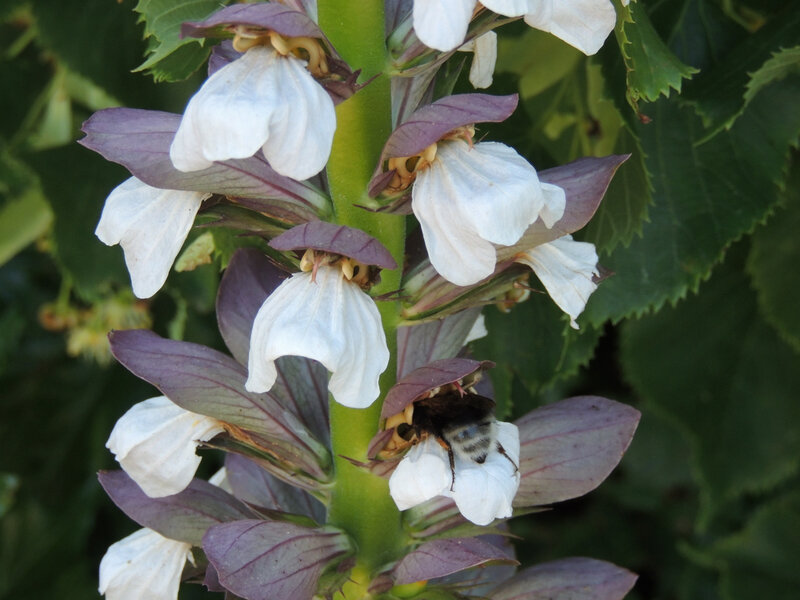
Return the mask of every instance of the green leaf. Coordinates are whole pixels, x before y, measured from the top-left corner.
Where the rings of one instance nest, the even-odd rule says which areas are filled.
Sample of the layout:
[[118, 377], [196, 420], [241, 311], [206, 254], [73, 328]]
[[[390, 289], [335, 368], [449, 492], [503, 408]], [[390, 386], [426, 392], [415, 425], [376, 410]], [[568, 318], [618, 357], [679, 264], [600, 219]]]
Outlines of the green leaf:
[[716, 543], [709, 553], [718, 561], [724, 561], [723, 573], [721, 585], [726, 598], [733, 600], [749, 600], [760, 597], [772, 600], [794, 600], [800, 587], [800, 574], [797, 569], [797, 558], [800, 554], [800, 494], [796, 491], [786, 494], [777, 500], [759, 509], [752, 517], [742, 531]]
[[[586, 324], [577, 332], [569, 327], [567, 318], [546, 294], [534, 293], [528, 300], [516, 306], [507, 315], [493, 308], [484, 310], [488, 336], [473, 342], [476, 357], [489, 358], [501, 365], [499, 376], [498, 402], [507, 402], [511, 399], [500, 395], [509, 394], [513, 391], [507, 368], [520, 379], [532, 396], [540, 395], [556, 383], [573, 375], [592, 358], [600, 333]], [[528, 406], [514, 406], [515, 413], [521, 414], [538, 404], [531, 398]], [[488, 373], [493, 376], [493, 370]]]
[[800, 168], [794, 168], [786, 189], [789, 196], [786, 208], [778, 211], [764, 227], [758, 229], [753, 235], [753, 243], [747, 265], [747, 269], [752, 278], [758, 297], [760, 307], [766, 319], [784, 340], [793, 345], [796, 350], [800, 352], [800, 313], [797, 309], [797, 299], [800, 294], [800, 272], [797, 267], [800, 262], [800, 237], [797, 233], [800, 229]]
[[683, 63], [667, 46], [655, 30], [646, 12], [642, 2], [632, 2], [629, 6], [623, 7], [617, 3], [618, 19], [616, 34], [627, 72], [627, 98], [630, 105], [638, 112], [638, 100], [653, 102], [661, 96], [669, 96], [671, 88], [680, 92], [683, 79], [691, 78], [698, 70]]
[[154, 75], [156, 80], [175, 81], [184, 79], [202, 65], [209, 53], [209, 49], [203, 47], [203, 40], [192, 38], [180, 38], [181, 23], [202, 20], [228, 2], [217, 0], [139, 0], [135, 9], [141, 16], [140, 20], [145, 23], [145, 37], [148, 41], [148, 55], [144, 63], [138, 66], [135, 71], [145, 70]]
[[576, 238], [594, 243], [599, 253], [608, 253], [620, 244], [628, 246], [636, 235], [640, 233], [648, 214], [648, 207], [652, 201], [652, 190], [644, 154], [638, 139], [625, 127], [621, 127], [612, 154], [632, 154], [616, 173], [609, 186], [597, 212], [587, 226]]
[[729, 129], [742, 114], [748, 103], [753, 101], [755, 95], [780, 77], [797, 70], [797, 51], [773, 55], [781, 48], [795, 47], [800, 36], [800, 12], [795, 7], [788, 10], [733, 47], [726, 49], [722, 59], [687, 85], [683, 97], [691, 102], [701, 116], [710, 136], [715, 135], [724, 129]]
[[792, 76], [766, 87], [755, 99], [732, 129], [699, 146], [695, 143], [705, 135], [699, 120], [690, 109], [681, 109], [665, 98], [653, 105], [653, 123], [638, 126], [647, 170], [653, 173], [654, 201], [640, 238], [636, 239], [626, 248], [618, 248], [601, 262], [616, 274], [602, 283], [589, 301], [585, 314], [588, 321], [597, 327], [607, 319], [615, 321], [679, 300], [706, 278], [731, 243], [752, 230], [770, 214], [778, 203], [789, 148], [794, 144], [800, 131], [800, 77]]
[[[681, 427], [692, 442], [693, 460], [701, 488], [700, 529], [722, 505], [743, 495], [772, 488], [796, 473], [800, 464], [800, 438], [796, 431], [800, 408], [796, 395], [800, 385], [800, 371], [796, 368], [798, 357], [758, 315], [756, 300], [740, 267], [740, 261], [728, 260], [700, 290], [699, 295], [690, 297], [674, 308], [666, 308], [654, 315], [626, 323], [622, 330], [621, 351], [624, 374], [635, 390]], [[737, 258], [745, 248], [737, 247], [730, 259]]]
[[0, 266], [6, 262], [24, 248], [46, 232], [52, 221], [52, 210], [43, 196], [35, 175], [27, 166], [6, 154], [0, 154], [0, 198], [4, 199], [0, 207]]

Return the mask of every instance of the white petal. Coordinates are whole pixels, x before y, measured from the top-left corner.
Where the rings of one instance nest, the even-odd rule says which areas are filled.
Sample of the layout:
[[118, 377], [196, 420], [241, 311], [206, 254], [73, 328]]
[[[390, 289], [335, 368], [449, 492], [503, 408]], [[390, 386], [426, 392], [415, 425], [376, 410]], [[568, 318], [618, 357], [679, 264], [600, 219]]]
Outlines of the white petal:
[[274, 170], [280, 174], [298, 180], [305, 180], [319, 173], [325, 166], [330, 155], [336, 123], [335, 109], [330, 97], [305, 68], [305, 62], [289, 55], [275, 62], [277, 87], [275, 94], [279, 96], [279, 107], [271, 113], [269, 135], [262, 148], [266, 158]]
[[242, 57], [217, 70], [190, 100], [170, 149], [170, 158], [177, 169], [188, 172], [208, 168], [213, 161], [251, 157], [261, 148], [273, 168], [280, 174], [297, 179], [307, 179], [323, 169], [330, 153], [335, 123], [335, 113], [332, 100], [306, 69], [303, 61], [294, 57], [283, 57], [269, 47], [257, 46], [244, 53]]
[[493, 31], [489, 31], [472, 41], [474, 54], [469, 75], [469, 80], [473, 87], [480, 89], [488, 88], [492, 83], [497, 56], [497, 34]]
[[209, 479], [208, 482], [230, 493], [233, 493], [233, 491], [227, 476], [227, 472], [226, 467], [223, 466], [214, 473]]
[[413, 22], [416, 35], [427, 46], [442, 51], [449, 51], [458, 47], [463, 43], [477, 0], [415, 0], [413, 10]]
[[195, 452], [198, 441], [206, 441], [223, 430], [220, 422], [215, 419], [186, 411], [173, 403], [166, 397], [160, 396], [136, 404], [118, 420], [106, 444], [126, 472], [142, 489], [149, 497], [161, 497], [175, 494], [185, 489], [192, 479], [201, 459]]
[[498, 422], [498, 443], [501, 444], [508, 457], [497, 451], [490, 452], [483, 464], [457, 459], [454, 492], [445, 491], [445, 495], [452, 497], [464, 517], [477, 525], [487, 525], [497, 518], [506, 518], [512, 516], [512, 502], [520, 484], [520, 475], [517, 467], [519, 463], [519, 437], [518, 428], [512, 423]]
[[566, 199], [564, 189], [557, 185], [546, 183], [541, 183], [541, 188], [544, 200], [543, 206], [539, 214], [540, 218], [546, 227], [550, 228], [563, 217], [566, 205]]
[[149, 186], [133, 176], [115, 188], [106, 200], [95, 234], [106, 245], [120, 244], [123, 250], [134, 293], [138, 298], [149, 298], [161, 288], [178, 253], [190, 230], [203, 199], [210, 195], [197, 192], [160, 189]]
[[271, 388], [277, 376], [274, 360], [280, 356], [295, 355], [318, 360], [332, 373], [328, 388], [339, 403], [354, 408], [365, 408], [375, 400], [379, 393], [378, 378], [388, 365], [389, 353], [378, 310], [373, 300], [356, 285], [346, 281], [339, 268], [320, 266], [317, 271], [315, 283], [311, 273], [297, 273], [282, 283], [264, 302], [255, 318], [251, 336], [248, 379], [245, 386], [248, 391], [265, 392]]
[[420, 172], [412, 189], [412, 210], [420, 222], [427, 249], [433, 266], [444, 277], [457, 285], [471, 285], [493, 273], [496, 260], [493, 244], [510, 245], [518, 241], [529, 225], [536, 220], [545, 202], [535, 169], [511, 148], [499, 143], [488, 142], [475, 144], [471, 149], [465, 141], [453, 140], [439, 144], [436, 157], [430, 167]]
[[530, 11], [524, 17], [525, 22], [532, 27], [549, 32], [588, 55], [595, 54], [602, 46], [606, 38], [613, 30], [616, 23], [616, 14], [611, 0], [530, 0]]
[[546, 288], [553, 301], [566, 313], [570, 316], [570, 324], [573, 328], [579, 329], [575, 320], [583, 310], [591, 294], [598, 287], [593, 281], [593, 275], [598, 275], [597, 265], [598, 259], [594, 244], [575, 241], [568, 235], [549, 243], [543, 244], [519, 255], [517, 261], [530, 266]]
[[476, 320], [467, 335], [464, 344], [468, 343], [475, 340], [488, 336], [488, 331], [485, 324], [485, 318], [483, 314], [479, 314]]
[[391, 476], [389, 483], [390, 493], [399, 510], [405, 510], [422, 503], [436, 496], [442, 495], [450, 486], [452, 482], [452, 477], [447, 454], [434, 438], [429, 437], [410, 449], [397, 466]]
[[177, 598], [181, 575], [187, 558], [191, 559], [191, 544], [168, 539], [149, 529], [141, 529], [109, 547], [100, 564], [99, 581], [99, 592], [109, 600], [173, 600]]
[[529, 9], [529, 5], [532, 0], [481, 0], [481, 4], [491, 11], [504, 16], [515, 17], [524, 15]]

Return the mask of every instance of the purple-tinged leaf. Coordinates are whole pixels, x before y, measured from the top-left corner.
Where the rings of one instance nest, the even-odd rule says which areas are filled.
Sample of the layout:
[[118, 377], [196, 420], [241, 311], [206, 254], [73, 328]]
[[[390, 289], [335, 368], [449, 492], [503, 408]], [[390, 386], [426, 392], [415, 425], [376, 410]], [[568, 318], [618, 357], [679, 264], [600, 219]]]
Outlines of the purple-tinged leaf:
[[579, 396], [538, 408], [516, 421], [520, 436], [520, 462], [521, 484], [513, 503], [516, 507], [539, 506], [574, 498], [587, 493], [597, 487], [617, 465], [632, 439], [640, 417], [639, 411], [627, 405], [596, 396]]
[[480, 122], [500, 122], [508, 118], [516, 108], [518, 101], [517, 94], [505, 96], [494, 96], [486, 94], [461, 94], [446, 97], [418, 109], [405, 121], [394, 130], [384, 145], [375, 175], [369, 185], [369, 194], [374, 197], [383, 190], [378, 182], [384, 182], [383, 165], [387, 159], [395, 157], [410, 157], [420, 153], [432, 144], [437, 142], [454, 129]]
[[522, 571], [495, 589], [490, 596], [494, 600], [621, 600], [632, 588], [637, 578], [635, 574], [607, 562], [589, 558], [576, 557], [547, 562]]
[[[232, 258], [221, 281], [217, 299], [217, 318], [221, 334], [232, 354], [241, 364], [247, 365], [251, 331], [254, 318], [266, 298], [277, 286], [285, 275], [262, 253], [253, 249], [238, 249]], [[328, 412], [327, 370], [318, 362], [302, 357], [289, 356], [279, 358], [276, 362], [278, 376], [270, 394], [302, 420], [320, 442], [327, 446], [329, 437]]]
[[128, 516], [142, 526], [150, 528], [169, 538], [200, 546], [203, 536], [209, 527], [220, 523], [252, 518], [253, 514], [246, 506], [224, 490], [203, 480], [195, 479], [180, 493], [170, 496], [150, 499], [124, 471], [118, 471], [99, 471], [98, 476], [100, 483], [113, 502]]
[[121, 364], [138, 376], [154, 385], [176, 404], [189, 411], [213, 417], [246, 431], [252, 440], [287, 465], [293, 465], [323, 482], [328, 477], [320, 463], [327, 464], [328, 452], [291, 411], [282, 406], [273, 395], [247, 392], [244, 386], [247, 376], [245, 368], [228, 356], [201, 345], [165, 339], [148, 330], [113, 331], [109, 336], [113, 354]]
[[511, 246], [498, 248], [498, 262], [519, 252], [527, 250], [576, 231], [584, 227], [595, 213], [617, 169], [631, 155], [611, 155], [602, 158], [586, 157], [567, 164], [540, 172], [539, 177], [541, 181], [563, 187], [566, 197], [566, 205], [563, 217], [549, 229], [539, 220], [529, 227], [519, 242]]
[[489, 361], [478, 361], [462, 358], [451, 358], [438, 360], [416, 369], [401, 379], [390, 389], [385, 398], [380, 418], [385, 418], [403, 411], [406, 406], [435, 388], [455, 382], [477, 371], [495, 366]]
[[[477, 538], [497, 547], [508, 556], [509, 561], [490, 565], [479, 568], [459, 572], [441, 579], [438, 583], [451, 589], [464, 590], [471, 596], [484, 597], [489, 597], [490, 590], [513, 576], [517, 570], [516, 556], [514, 546], [506, 535], [482, 535]], [[503, 523], [503, 528], [506, 534], [508, 533], [507, 523]]]
[[467, 336], [479, 315], [481, 309], [476, 307], [457, 313], [446, 318], [412, 326], [405, 326], [397, 328], [397, 377], [401, 378], [416, 369], [436, 360], [456, 357], [463, 347]]
[[346, 256], [368, 265], [375, 265], [384, 269], [397, 269], [397, 263], [386, 248], [375, 238], [358, 229], [321, 221], [313, 221], [293, 228], [270, 241], [270, 246], [281, 251], [312, 249]]
[[309, 183], [299, 182], [277, 174], [260, 154], [250, 158], [215, 162], [210, 168], [190, 173], [184, 173], [174, 168], [169, 157], [169, 149], [182, 116], [158, 111], [122, 108], [112, 108], [98, 111], [83, 124], [82, 130], [87, 134], [79, 143], [100, 154], [108, 160], [120, 164], [145, 183], [156, 188], [208, 192], [250, 199], [248, 207], [291, 223], [300, 223], [316, 219], [330, 211], [330, 203], [323, 193]]
[[400, 585], [442, 577], [491, 562], [519, 563], [506, 552], [497, 546], [478, 538], [451, 538], [445, 539], [433, 540], [422, 545], [405, 556], [393, 570], [395, 583]]
[[307, 600], [315, 594], [320, 575], [327, 566], [350, 551], [349, 542], [344, 534], [330, 530], [305, 528], [291, 523], [250, 520], [220, 524], [209, 529], [203, 540], [203, 547], [207, 556], [218, 572], [219, 580], [227, 589], [248, 600]]
[[219, 582], [218, 574], [213, 565], [209, 563], [206, 566], [203, 584], [209, 592], [227, 592], [226, 588]]
[[225, 460], [227, 479], [234, 494], [237, 498], [249, 504], [259, 507], [308, 516], [318, 522], [323, 522], [325, 518], [325, 509], [322, 503], [303, 490], [287, 484], [271, 475], [254, 462], [240, 455], [228, 453]]
[[217, 319], [220, 332], [228, 348], [239, 363], [246, 365], [248, 361], [251, 329], [255, 316], [266, 298], [288, 275], [277, 267], [261, 252], [255, 249], [241, 248], [235, 252], [228, 265], [221, 280], [216, 303]]
[[307, 37], [320, 38], [324, 37], [318, 26], [305, 14], [276, 2], [268, 3], [244, 4], [236, 4], [223, 8], [203, 21], [183, 24], [181, 28], [181, 37], [218, 37], [221, 27], [229, 25], [241, 25], [248, 27], [275, 31], [280, 34], [287, 37]]

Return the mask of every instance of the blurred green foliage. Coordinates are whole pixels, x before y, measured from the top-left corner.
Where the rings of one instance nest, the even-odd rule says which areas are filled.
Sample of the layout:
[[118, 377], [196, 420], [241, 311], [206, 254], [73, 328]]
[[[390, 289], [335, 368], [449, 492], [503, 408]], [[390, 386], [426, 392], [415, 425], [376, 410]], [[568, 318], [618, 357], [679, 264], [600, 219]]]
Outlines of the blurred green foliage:
[[[629, 153], [593, 222], [578, 237], [598, 244], [602, 264], [615, 274], [602, 283], [573, 332], [546, 295], [538, 293], [506, 315], [486, 309], [490, 337], [473, 344], [474, 355], [501, 363], [493, 376], [499, 403], [513, 416], [552, 400], [586, 392], [631, 403], [644, 413], [640, 428], [620, 469], [593, 494], [511, 523], [526, 541], [517, 548], [525, 563], [578, 554], [606, 559], [641, 573], [631, 598], [702, 599], [794, 598], [800, 585], [795, 562], [800, 553], [800, 408], [797, 403], [800, 327], [795, 293], [800, 289], [797, 143], [800, 132], [800, 2], [788, 0], [641, 0], [626, 8], [616, 34], [596, 57], [587, 58], [552, 37], [515, 23], [500, 29], [499, 64], [491, 93], [520, 93], [520, 110], [507, 122], [482, 128], [484, 134], [513, 145], [541, 169], [586, 155]], [[128, 174], [75, 144], [81, 123], [96, 109], [120, 105], [180, 112], [201, 81], [207, 46], [177, 39], [176, 23], [201, 17], [220, 3], [206, 1], [6, 0], [0, 7], [0, 297], [0, 440], [0, 598], [96, 598], [96, 568], [106, 547], [135, 528], [102, 494], [94, 474], [114, 461], [102, 446], [115, 421], [128, 407], [156, 392], [106, 359], [105, 331], [131, 323], [151, 323], [161, 333], [219, 347], [213, 308], [220, 262], [172, 275], [156, 300], [139, 304], [130, 294], [121, 252], [99, 244], [92, 234], [106, 196]], [[181, 9], [167, 19], [165, 7]]]

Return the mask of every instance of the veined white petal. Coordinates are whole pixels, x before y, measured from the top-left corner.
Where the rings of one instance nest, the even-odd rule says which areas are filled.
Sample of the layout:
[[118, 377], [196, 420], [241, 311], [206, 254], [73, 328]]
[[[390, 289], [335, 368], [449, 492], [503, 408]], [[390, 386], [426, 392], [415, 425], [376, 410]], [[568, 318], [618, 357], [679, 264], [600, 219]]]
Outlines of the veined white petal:
[[525, 22], [532, 27], [549, 32], [588, 55], [593, 55], [601, 48], [605, 40], [614, 28], [616, 23], [616, 13], [610, 0], [531, 0], [529, 12], [524, 17]]
[[330, 155], [336, 123], [336, 116], [333, 102], [325, 90], [316, 81], [307, 69], [306, 62], [292, 56], [276, 59], [274, 67], [277, 88], [273, 92], [279, 98], [275, 110], [270, 114], [269, 135], [262, 147], [264, 155], [274, 170], [280, 174], [298, 180], [305, 180], [319, 173], [325, 166]]
[[481, 4], [491, 11], [504, 16], [515, 17], [524, 15], [529, 9], [529, 5], [532, 0], [481, 0]]
[[512, 502], [520, 483], [520, 474], [517, 468], [519, 464], [519, 435], [517, 426], [511, 423], [497, 422], [497, 441], [503, 448], [507, 456], [495, 450], [489, 454], [483, 464], [457, 459], [454, 491], [445, 490], [444, 495], [452, 497], [463, 516], [470, 521], [478, 525], [487, 525], [497, 518], [506, 518], [512, 516]]
[[335, 113], [332, 100], [305, 67], [305, 62], [292, 56], [283, 57], [271, 48], [256, 45], [238, 59], [216, 71], [190, 100], [170, 149], [170, 157], [176, 169], [187, 172], [208, 168], [213, 161], [251, 157], [261, 148], [270, 164], [279, 174], [301, 180], [313, 176], [324, 168], [330, 153], [335, 123]]
[[550, 228], [563, 217], [566, 205], [565, 191], [559, 186], [548, 183], [541, 183], [541, 190], [543, 194], [544, 201], [543, 206], [539, 214], [540, 218], [546, 227]]
[[106, 245], [120, 244], [123, 250], [134, 293], [138, 298], [149, 298], [159, 290], [165, 282], [171, 267], [191, 228], [202, 201], [210, 195], [198, 192], [160, 189], [149, 186], [132, 176], [113, 190], [107, 198], [95, 234]]
[[544, 199], [535, 169], [511, 148], [500, 143], [488, 142], [475, 144], [472, 148], [463, 140], [452, 140], [440, 143], [432, 165], [419, 173], [412, 189], [412, 210], [420, 222], [431, 263], [441, 275], [456, 285], [471, 285], [490, 275], [494, 270], [496, 256], [493, 244], [510, 245], [518, 241], [530, 224], [535, 221], [543, 207]]
[[173, 600], [177, 599], [181, 575], [186, 561], [191, 559], [191, 544], [165, 538], [153, 530], [143, 528], [110, 546], [101, 561], [99, 572], [99, 592], [109, 600]]
[[448, 457], [446, 453], [434, 438], [429, 437], [412, 447], [399, 463], [392, 474], [389, 483], [390, 493], [399, 510], [405, 510], [422, 503], [436, 496], [441, 495], [445, 489], [449, 490], [452, 480]]
[[378, 378], [388, 365], [389, 355], [378, 310], [373, 300], [356, 285], [347, 281], [338, 267], [320, 266], [313, 282], [311, 273], [297, 273], [277, 287], [262, 305], [254, 321], [251, 337], [246, 390], [256, 392], [265, 392], [271, 388], [277, 376], [274, 360], [280, 356], [297, 355], [317, 360], [332, 372], [328, 388], [339, 403], [354, 408], [365, 408], [375, 400], [379, 393]]
[[463, 43], [477, 0], [414, 0], [413, 13], [413, 23], [416, 36], [426, 45], [439, 51], [449, 51], [458, 47]]
[[208, 440], [223, 430], [221, 423], [215, 419], [184, 410], [163, 395], [136, 404], [118, 420], [106, 444], [126, 472], [142, 489], [149, 497], [161, 497], [175, 494], [185, 489], [192, 479], [201, 459], [195, 452], [198, 441]]
[[517, 256], [516, 260], [530, 267], [541, 281], [552, 299], [562, 310], [570, 316], [570, 326], [578, 330], [576, 319], [584, 309], [591, 294], [597, 287], [592, 277], [599, 274], [597, 267], [598, 258], [594, 245], [590, 243], [575, 241], [568, 235], [551, 242], [540, 245]]
[[494, 31], [490, 31], [470, 41], [459, 48], [460, 51], [469, 51], [474, 53], [469, 74], [469, 80], [473, 87], [479, 89], [484, 89], [491, 86], [497, 57], [497, 36]]

